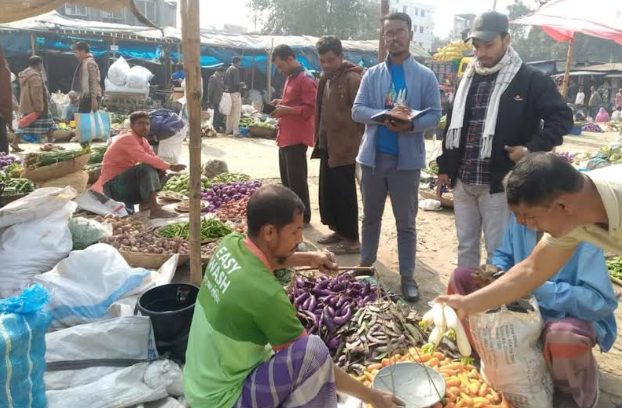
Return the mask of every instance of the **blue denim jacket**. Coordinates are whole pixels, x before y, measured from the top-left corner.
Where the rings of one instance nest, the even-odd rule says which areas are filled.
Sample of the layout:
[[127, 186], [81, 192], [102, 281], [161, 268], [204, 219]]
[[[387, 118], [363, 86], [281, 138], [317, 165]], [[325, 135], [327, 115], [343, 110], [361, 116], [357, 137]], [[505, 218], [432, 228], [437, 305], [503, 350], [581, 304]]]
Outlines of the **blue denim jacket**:
[[[398, 170], [406, 170], [421, 169], [426, 167], [425, 158], [425, 147], [423, 132], [438, 125], [441, 114], [440, 93], [438, 81], [432, 71], [416, 62], [412, 56], [403, 62], [406, 81], [407, 97], [408, 106], [415, 110], [432, 109], [416, 120], [413, 132], [403, 132], [398, 135]], [[385, 109], [385, 100], [392, 81], [387, 61], [369, 69], [363, 78], [352, 109], [352, 117], [354, 121], [365, 124], [366, 128], [356, 161], [360, 164], [371, 167], [375, 167], [376, 151], [376, 141], [379, 124], [370, 118]]]

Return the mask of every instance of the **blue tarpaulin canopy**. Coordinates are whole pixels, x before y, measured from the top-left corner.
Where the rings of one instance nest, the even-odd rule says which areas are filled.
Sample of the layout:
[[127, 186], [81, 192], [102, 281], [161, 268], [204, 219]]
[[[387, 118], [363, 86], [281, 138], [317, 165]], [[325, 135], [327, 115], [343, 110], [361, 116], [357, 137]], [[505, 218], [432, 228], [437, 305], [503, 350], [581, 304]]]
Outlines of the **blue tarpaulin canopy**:
[[[169, 27], [158, 30], [147, 27], [138, 27], [119, 24], [94, 22], [65, 17], [56, 12], [51, 12], [43, 15], [12, 23], [0, 24], [0, 40], [7, 56], [24, 55], [30, 53], [30, 33], [34, 33], [39, 49], [52, 52], [70, 52], [70, 45], [78, 40], [87, 40], [91, 45], [96, 56], [105, 54], [113, 38], [118, 48], [117, 55], [130, 59], [139, 59], [158, 63], [167, 48], [173, 60], [182, 61], [177, 52], [181, 39], [180, 29]], [[224, 65], [229, 65], [234, 56], [242, 56], [242, 67], [253, 68], [267, 74], [268, 58], [272, 48], [280, 44], [288, 44], [294, 49], [300, 62], [309, 70], [321, 71], [318, 54], [315, 49], [316, 37], [304, 36], [272, 36], [223, 34], [203, 31], [201, 37], [201, 64], [203, 68], [212, 69]], [[345, 55], [348, 60], [366, 67], [377, 64], [378, 40], [368, 41], [343, 41]], [[411, 42], [411, 53], [418, 59], [422, 60], [432, 58], [429, 54]]]

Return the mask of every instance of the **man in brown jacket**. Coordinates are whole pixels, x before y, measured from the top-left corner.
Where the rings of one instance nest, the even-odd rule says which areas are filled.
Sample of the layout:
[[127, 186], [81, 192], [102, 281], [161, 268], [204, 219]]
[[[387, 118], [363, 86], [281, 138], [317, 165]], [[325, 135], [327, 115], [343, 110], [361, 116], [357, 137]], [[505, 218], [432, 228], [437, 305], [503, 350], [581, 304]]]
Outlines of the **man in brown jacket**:
[[351, 120], [351, 110], [360, 85], [363, 68], [344, 60], [341, 41], [336, 36], [325, 36], [318, 41], [317, 46], [323, 71], [318, 87], [315, 115], [315, 148], [311, 158], [321, 158], [320, 171], [319, 202], [322, 223], [328, 226], [333, 232], [317, 241], [322, 244], [335, 244], [328, 249], [335, 254], [359, 253], [360, 247], [358, 221], [358, 205], [355, 176], [355, 161], [364, 130], [364, 126]]
[[25, 127], [20, 126], [16, 132], [27, 140], [38, 142], [42, 136], [46, 136], [49, 143], [53, 143], [53, 133], [56, 128], [55, 122], [49, 112], [49, 93], [42, 76], [43, 64], [42, 58], [38, 56], [31, 56], [29, 59], [29, 67], [23, 71], [19, 73], [20, 88], [21, 88], [19, 113], [24, 117], [36, 112], [36, 119]]
[[102, 98], [101, 77], [98, 65], [90, 51], [90, 46], [85, 42], [77, 42], [72, 48], [79, 64], [74, 74], [72, 85], [72, 91], [76, 92], [79, 96], [80, 100], [78, 111], [80, 113], [89, 113], [92, 111], [97, 111]]

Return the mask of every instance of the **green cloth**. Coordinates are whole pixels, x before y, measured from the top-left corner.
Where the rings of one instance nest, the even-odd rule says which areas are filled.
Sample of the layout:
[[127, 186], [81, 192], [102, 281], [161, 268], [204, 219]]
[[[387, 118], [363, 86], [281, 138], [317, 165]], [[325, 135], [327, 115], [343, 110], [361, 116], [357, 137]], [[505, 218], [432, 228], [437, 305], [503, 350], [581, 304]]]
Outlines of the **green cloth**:
[[103, 188], [103, 191], [106, 196], [129, 205], [148, 203], [152, 193], [161, 191], [163, 186], [166, 182], [165, 173], [156, 169], [150, 165], [142, 163], [131, 167], [106, 183]]
[[206, 269], [195, 308], [186, 355], [186, 364], [184, 370], [184, 393], [190, 405], [194, 408], [232, 407], [240, 396], [245, 380], [254, 369], [272, 356], [271, 346], [283, 345], [299, 337], [304, 330], [284, 289], [261, 259], [249, 248], [249, 244], [241, 234], [231, 234], [222, 240]]

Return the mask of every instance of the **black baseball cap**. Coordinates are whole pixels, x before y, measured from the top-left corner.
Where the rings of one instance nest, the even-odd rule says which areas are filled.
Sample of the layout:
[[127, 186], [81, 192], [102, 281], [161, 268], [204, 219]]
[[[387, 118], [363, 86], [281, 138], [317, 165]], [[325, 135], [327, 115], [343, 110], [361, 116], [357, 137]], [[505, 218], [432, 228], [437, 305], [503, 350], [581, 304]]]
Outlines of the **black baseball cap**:
[[509, 26], [508, 17], [504, 14], [494, 11], [489, 11], [477, 16], [474, 21], [471, 32], [464, 42], [474, 39], [478, 39], [486, 42], [490, 42], [497, 36], [503, 33], [507, 33], [509, 30]]

